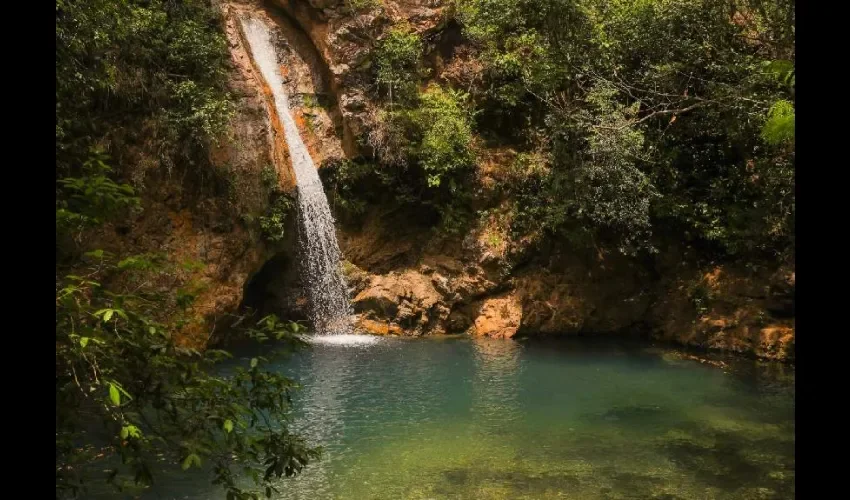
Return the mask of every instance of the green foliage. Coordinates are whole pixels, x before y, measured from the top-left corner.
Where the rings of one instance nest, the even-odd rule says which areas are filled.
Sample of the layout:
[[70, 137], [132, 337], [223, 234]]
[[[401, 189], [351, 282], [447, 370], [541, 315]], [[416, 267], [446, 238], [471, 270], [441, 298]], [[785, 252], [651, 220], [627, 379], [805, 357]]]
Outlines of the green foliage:
[[360, 189], [367, 177], [374, 173], [375, 166], [367, 163], [353, 161], [345, 159], [329, 162], [321, 169], [323, 183], [330, 192], [330, 202], [333, 208], [338, 208], [349, 214], [356, 216], [363, 214], [368, 200], [364, 195], [364, 190]]
[[456, 236], [463, 235], [474, 219], [474, 213], [468, 206], [468, 197], [461, 191], [458, 197], [452, 198], [449, 202], [438, 205], [437, 209], [440, 219], [440, 223], [436, 230], [437, 236]]
[[410, 121], [421, 130], [421, 138], [416, 153], [422, 167], [427, 175], [427, 182], [430, 187], [440, 186], [441, 182], [472, 166], [474, 162], [474, 156], [471, 149], [472, 135], [469, 109], [465, 106], [467, 97], [464, 93], [452, 90], [445, 90], [437, 86], [431, 86], [421, 96], [421, 105], [410, 113]]
[[354, 12], [358, 12], [371, 11], [382, 5], [382, 0], [346, 0], [346, 5]]
[[572, 173], [567, 184], [572, 186], [575, 198], [576, 216], [579, 220], [589, 222], [594, 228], [611, 229], [618, 238], [619, 250], [623, 253], [633, 253], [639, 249], [649, 248], [650, 224], [650, 205], [658, 195], [650, 179], [639, 167], [644, 151], [644, 135], [640, 130], [628, 126], [630, 119], [637, 113], [637, 106], [626, 107], [616, 102], [617, 90], [604, 85], [590, 91], [587, 98], [590, 107], [585, 116], [591, 123], [584, 156]]
[[579, 225], [626, 252], [647, 248], [651, 227], [661, 227], [669, 236], [688, 239], [725, 253], [753, 252], [765, 255], [788, 248], [793, 235], [793, 147], [794, 123], [794, 3], [747, 0], [726, 4], [704, 0], [456, 0], [456, 15], [484, 65], [484, 80], [477, 98], [479, 132], [523, 151], [545, 149], [546, 174], [523, 179], [503, 190], [515, 203], [514, 229], [555, 234]]
[[307, 108], [311, 108], [320, 107], [320, 103], [315, 94], [307, 94], [302, 96], [302, 106]]
[[[319, 454], [285, 427], [294, 381], [266, 369], [268, 356], [245, 362], [230, 359], [229, 353], [211, 348], [202, 353], [181, 327], [194, 323], [193, 305], [204, 288], [204, 282], [190, 277], [203, 266], [197, 262], [172, 263], [158, 255], [117, 256], [102, 250], [84, 252], [82, 232], [108, 221], [125, 222], [141, 205], [134, 188], [120, 181], [141, 164], [196, 165], [207, 160], [206, 146], [220, 136], [232, 112], [226, 85], [228, 56], [220, 12], [207, 0], [56, 1], [56, 159], [57, 263], [56, 288], [56, 497], [77, 496], [107, 466], [102, 478], [120, 488], [127, 482], [149, 485], [162, 466], [209, 468], [229, 500], [273, 496], [275, 478], [294, 475]], [[301, 328], [265, 318], [248, 334], [258, 340], [272, 339], [287, 350], [300, 344], [293, 334]], [[245, 489], [243, 478], [254, 481], [259, 490]], [[226, 376], [215, 366], [224, 362], [229, 364]], [[273, 213], [266, 222], [270, 227], [279, 221]], [[277, 213], [281, 213], [287, 202], [278, 202]], [[109, 149], [112, 160], [100, 150]], [[95, 442], [105, 446], [95, 451]], [[66, 236], [74, 236], [75, 247]]]
[[264, 237], [271, 242], [278, 242], [284, 239], [285, 224], [287, 217], [294, 207], [294, 203], [291, 197], [285, 194], [279, 194], [271, 204], [266, 214], [259, 217], [259, 221]]
[[558, 87], [576, 77], [573, 66], [577, 57], [593, 57], [587, 17], [578, 2], [558, 0], [457, 0], [457, 16], [469, 38], [480, 47], [488, 78], [485, 107], [490, 111], [486, 116], [498, 118], [491, 124], [500, 127], [518, 123], [534, 110], [533, 97]]
[[793, 142], [795, 135], [795, 112], [794, 105], [790, 102], [786, 100], [780, 100], [772, 105], [768, 114], [768, 118], [761, 132], [762, 138], [771, 145], [777, 145], [786, 142]]
[[[462, 206], [469, 202], [469, 193], [465, 189], [475, 164], [472, 125], [473, 112], [466, 93], [432, 85], [404, 104], [381, 112], [377, 125], [370, 133], [370, 145], [375, 149], [379, 165], [375, 173], [383, 189], [387, 189], [395, 194], [397, 203], [426, 205], [440, 213], [444, 222], [453, 219], [449, 226], [457, 227], [470, 211]], [[349, 182], [369, 177], [359, 172], [349, 177]], [[359, 191], [348, 186], [348, 191]]]
[[[154, 319], [164, 304], [152, 293], [137, 293], [139, 287], [104, 286], [131, 271], [131, 266], [117, 264], [104, 252], [94, 252], [84, 277], [69, 275], [56, 282], [56, 397], [57, 495], [82, 493], [86, 481], [84, 465], [94, 459], [78, 443], [92, 438], [109, 444], [106, 454], [120, 458], [120, 464], [103, 476], [117, 486], [128, 480], [144, 485], [152, 482], [158, 457], [185, 469], [211, 464], [215, 483], [226, 489], [228, 498], [259, 498], [263, 492], [245, 490], [237, 485], [236, 470], [254, 479], [260, 488], [273, 488], [272, 478], [294, 475], [319, 454], [284, 426], [294, 382], [278, 373], [264, 370], [269, 358], [264, 356], [246, 364], [230, 359], [229, 375], [217, 375], [215, 365], [232, 358], [226, 351], [208, 350], [203, 353], [176, 342], [172, 325]], [[258, 341], [274, 340], [286, 351], [301, 344], [294, 336], [301, 328], [267, 316], [247, 333]]]
[[182, 81], [170, 85], [170, 91], [175, 104], [165, 115], [170, 125], [176, 130], [202, 143], [206, 140], [214, 140], [219, 133], [224, 130], [231, 116], [232, 106], [229, 101], [218, 97], [215, 89], [206, 88], [193, 81]]
[[109, 158], [100, 151], [94, 149], [82, 167], [82, 175], [78, 177], [65, 177], [57, 181], [58, 187], [56, 206], [56, 224], [57, 234], [61, 235], [73, 231], [79, 231], [100, 224], [109, 218], [124, 215], [128, 209], [138, 208], [140, 203], [133, 188], [126, 184], [118, 184], [108, 177], [113, 170], [106, 162]]
[[247, 336], [261, 343], [270, 340], [279, 342], [284, 341], [296, 347], [303, 347], [307, 345], [296, 336], [307, 328], [300, 323], [292, 321], [283, 321], [273, 314], [262, 318], [256, 323], [256, 327], [249, 328], [245, 330]]
[[703, 281], [692, 283], [688, 290], [688, 296], [691, 303], [699, 316], [705, 315], [709, 309], [709, 303], [713, 298], [713, 294], [708, 286]]
[[447, 181], [453, 191], [457, 186], [455, 181], [475, 164], [472, 147], [471, 113], [467, 104], [467, 96], [461, 92], [433, 85], [418, 95], [415, 105], [387, 112], [383, 116], [385, 135], [374, 143], [384, 163], [416, 166], [424, 172], [426, 187], [435, 188]]
[[382, 95], [386, 95], [391, 103], [398, 101], [403, 102], [415, 96], [416, 90], [416, 82], [419, 78], [422, 71], [420, 59], [423, 52], [422, 42], [418, 35], [411, 31], [409, 27], [403, 25], [391, 28], [384, 38], [378, 42], [374, 52], [375, 81]]
[[473, 130], [473, 111], [469, 97], [466, 93], [437, 85], [432, 85], [422, 91], [414, 94], [408, 99], [380, 112], [376, 123], [369, 135], [369, 145], [375, 150], [376, 162], [342, 160], [328, 163], [321, 170], [324, 184], [329, 188], [331, 204], [345, 215], [356, 217], [364, 212], [368, 203], [378, 204], [387, 201], [385, 195], [390, 194], [394, 205], [412, 205], [424, 220], [438, 217], [442, 221], [440, 231], [451, 234], [461, 233], [475, 213], [469, 209], [470, 193], [467, 189], [476, 161]]
[[269, 191], [274, 192], [278, 190], [279, 184], [279, 178], [278, 173], [274, 165], [266, 165], [261, 172], [261, 182]]
[[513, 197], [509, 211], [508, 223], [510, 227], [512, 239], [517, 240], [524, 236], [536, 242], [544, 233], [550, 233], [563, 226], [568, 210], [564, 199], [555, 198], [560, 178], [552, 172], [550, 159], [545, 155], [526, 153], [520, 153], [509, 167], [510, 186], [504, 187]]
[[773, 61], [767, 61], [763, 63], [766, 71], [776, 79], [776, 81], [790, 88], [795, 88], [795, 69], [793, 61], [783, 60], [775, 60]]
[[[175, 2], [164, 0], [130, 0], [119, 2], [104, 0], [56, 1], [56, 68], [57, 174], [69, 174], [87, 157], [89, 148], [99, 142], [125, 143], [145, 140], [149, 154], [178, 160], [195, 155], [193, 151], [214, 139], [221, 133], [231, 113], [231, 104], [225, 89], [227, 49], [219, 12], [206, 0]], [[120, 164], [121, 169], [133, 166]]]

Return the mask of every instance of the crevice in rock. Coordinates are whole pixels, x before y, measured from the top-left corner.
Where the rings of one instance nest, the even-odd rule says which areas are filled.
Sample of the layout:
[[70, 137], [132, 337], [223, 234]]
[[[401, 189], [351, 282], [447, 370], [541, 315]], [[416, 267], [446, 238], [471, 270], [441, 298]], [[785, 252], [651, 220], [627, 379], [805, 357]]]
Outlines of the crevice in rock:
[[239, 309], [244, 313], [253, 313], [258, 319], [270, 313], [289, 320], [306, 320], [306, 300], [303, 296], [303, 289], [298, 279], [297, 264], [293, 255], [288, 252], [280, 252], [264, 263], [261, 268], [248, 279], [244, 285], [243, 292], [243, 299]]

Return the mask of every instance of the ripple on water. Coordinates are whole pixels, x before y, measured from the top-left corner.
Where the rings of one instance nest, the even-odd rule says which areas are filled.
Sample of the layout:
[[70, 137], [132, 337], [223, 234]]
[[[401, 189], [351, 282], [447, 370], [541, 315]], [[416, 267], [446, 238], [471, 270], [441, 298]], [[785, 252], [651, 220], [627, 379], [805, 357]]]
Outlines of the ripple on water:
[[[281, 481], [282, 500], [374, 499], [381, 500], [468, 499], [472, 500], [625, 499], [706, 500], [793, 499], [795, 495], [794, 383], [779, 384], [784, 374], [769, 372], [749, 377], [751, 360], [729, 360], [729, 372], [696, 362], [676, 367], [660, 361], [660, 353], [623, 349], [618, 342], [608, 352], [603, 345], [519, 342], [484, 339], [437, 340], [342, 334], [302, 336], [314, 347], [268, 366], [296, 379], [302, 386], [293, 396], [292, 430], [323, 450], [322, 460], [311, 463], [298, 477]], [[201, 500], [221, 497], [201, 474], [160, 483], [142, 498], [183, 498]], [[793, 368], [785, 377], [793, 379]]]
[[340, 334], [336, 335], [306, 335], [301, 338], [310, 344], [325, 344], [347, 346], [363, 346], [376, 344], [382, 340], [382, 337], [371, 335], [347, 334]]

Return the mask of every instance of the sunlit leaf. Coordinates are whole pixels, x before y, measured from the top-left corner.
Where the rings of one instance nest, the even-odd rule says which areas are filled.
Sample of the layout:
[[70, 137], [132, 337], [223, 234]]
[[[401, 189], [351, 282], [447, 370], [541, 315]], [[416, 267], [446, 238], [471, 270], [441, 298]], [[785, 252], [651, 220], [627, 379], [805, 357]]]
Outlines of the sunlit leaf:
[[114, 384], [110, 383], [109, 386], [109, 397], [112, 403], [116, 406], [120, 405], [121, 398], [120, 393], [117, 388]]
[[183, 461], [181, 467], [183, 470], [187, 470], [195, 463], [199, 468], [201, 464], [201, 460], [199, 456], [193, 453], [187, 455]]

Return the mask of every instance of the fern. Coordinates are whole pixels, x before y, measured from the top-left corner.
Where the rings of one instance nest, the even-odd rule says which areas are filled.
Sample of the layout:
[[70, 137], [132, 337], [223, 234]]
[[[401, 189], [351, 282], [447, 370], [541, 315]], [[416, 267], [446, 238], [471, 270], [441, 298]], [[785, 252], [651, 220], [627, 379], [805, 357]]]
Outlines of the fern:
[[773, 104], [768, 114], [767, 120], [762, 129], [761, 136], [768, 144], [777, 145], [787, 141], [793, 143], [795, 135], [795, 112], [794, 105], [790, 102], [786, 100], [780, 100]]

